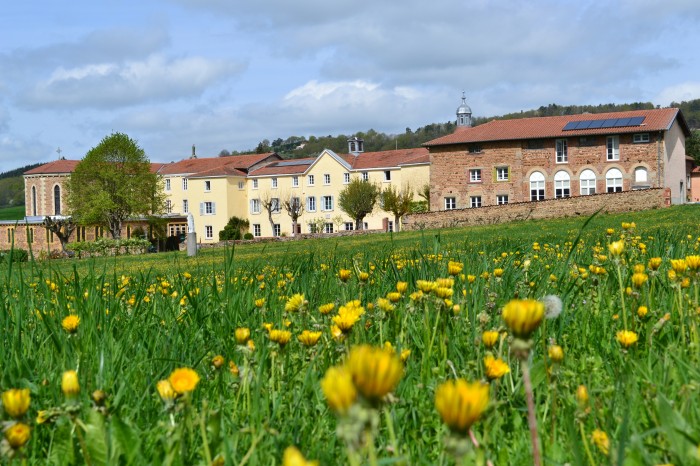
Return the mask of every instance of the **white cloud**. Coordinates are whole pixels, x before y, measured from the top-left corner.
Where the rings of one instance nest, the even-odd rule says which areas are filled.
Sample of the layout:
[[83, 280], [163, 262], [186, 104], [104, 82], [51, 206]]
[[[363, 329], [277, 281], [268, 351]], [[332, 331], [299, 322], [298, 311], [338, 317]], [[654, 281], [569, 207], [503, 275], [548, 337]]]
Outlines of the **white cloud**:
[[57, 68], [49, 78], [37, 84], [21, 97], [21, 103], [30, 108], [110, 108], [142, 104], [146, 102], [162, 102], [201, 95], [209, 87], [241, 71], [243, 66], [232, 61], [197, 57], [170, 59], [157, 55], [142, 61], [130, 61], [123, 64], [107, 63], [93, 64], [72, 68]]
[[696, 81], [688, 81], [681, 83], [662, 89], [656, 97], [654, 97], [653, 102], [662, 106], [667, 106], [672, 102], [679, 102], [697, 99], [700, 95], [700, 82]]
[[52, 148], [46, 144], [41, 142], [38, 137], [27, 138], [5, 135], [0, 137], [0, 172], [4, 172], [12, 170], [22, 166], [40, 162], [47, 162], [56, 158], [56, 154], [52, 155]]

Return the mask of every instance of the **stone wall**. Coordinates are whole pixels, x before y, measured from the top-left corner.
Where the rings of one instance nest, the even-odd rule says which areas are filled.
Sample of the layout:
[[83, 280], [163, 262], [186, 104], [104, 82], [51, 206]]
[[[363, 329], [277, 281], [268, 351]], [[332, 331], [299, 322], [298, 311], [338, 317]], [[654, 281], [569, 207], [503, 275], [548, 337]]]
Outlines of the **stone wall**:
[[594, 195], [545, 200], [537, 202], [523, 202], [504, 205], [430, 212], [408, 215], [404, 218], [403, 225], [404, 230], [417, 230], [427, 228], [438, 228], [493, 224], [534, 219], [545, 219], [563, 217], [586, 216], [591, 215], [600, 209], [606, 213], [635, 211], [665, 207], [670, 205], [670, 188], [654, 188], [650, 189], [598, 194]]

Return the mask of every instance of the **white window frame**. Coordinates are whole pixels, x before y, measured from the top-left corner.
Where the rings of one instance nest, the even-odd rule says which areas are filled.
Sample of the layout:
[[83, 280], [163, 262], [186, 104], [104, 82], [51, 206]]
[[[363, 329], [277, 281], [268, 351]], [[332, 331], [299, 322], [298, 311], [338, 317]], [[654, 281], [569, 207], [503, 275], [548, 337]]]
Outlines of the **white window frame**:
[[474, 169], [469, 169], [470, 181], [470, 182], [474, 183], [478, 182], [482, 182], [482, 171], [479, 167]]
[[[596, 186], [597, 184], [597, 178], [594, 171], [587, 169], [582, 171], [579, 177], [580, 189], [580, 195], [588, 195], [595, 194], [597, 190]], [[591, 173], [593, 177], [587, 176]]]
[[188, 189], [188, 179], [186, 178], [182, 178], [182, 187], [183, 191], [189, 190]]
[[257, 179], [253, 179], [252, 182], [252, 189], [258, 189], [259, 185], [259, 180]]
[[531, 174], [529, 179], [530, 195], [530, 201], [538, 201], [546, 199], [546, 179], [543, 173], [536, 171]]
[[642, 143], [646, 143], [650, 142], [650, 134], [648, 133], [635, 133], [633, 136], [633, 143], [637, 144]]
[[167, 199], [165, 209], [168, 214], [172, 213], [173, 208], [172, 205], [172, 201], [169, 199]]
[[209, 201], [204, 201], [203, 204], [203, 215], [215, 215], [216, 211], [215, 202]]
[[183, 199], [183, 213], [189, 213], [189, 203], [187, 199]]
[[299, 187], [299, 177], [295, 175], [295, 176], [292, 177], [292, 187]]
[[238, 188], [239, 190], [243, 190], [245, 186], [245, 182], [243, 181], [239, 181], [238, 184]]
[[277, 237], [281, 236], [281, 226], [279, 223], [275, 223], [274, 225], [273, 223], [273, 236]]
[[561, 171], [556, 172], [554, 177], [555, 191], [555, 199], [571, 197], [570, 181], [570, 177], [569, 173], [563, 170], [559, 170]]
[[211, 190], [211, 181], [209, 180], [204, 180], [204, 191], [206, 192], [210, 192]]
[[326, 195], [321, 197], [321, 211], [329, 212], [334, 210], [334, 201], [333, 196], [329, 195]]
[[168, 177], [166, 180], [165, 178], [165, 190], [167, 191], [171, 191], [171, 181]]
[[369, 173], [365, 171], [361, 173], [362, 181], [369, 181]]
[[344, 222], [345, 231], [354, 231], [354, 222]]
[[326, 173], [326, 174], [323, 175], [324, 181], [324, 185], [330, 185], [331, 183], [331, 175]]
[[612, 136], [608, 136], [606, 140], [606, 155], [607, 161], [616, 161], [620, 160], [619, 136], [616, 135]]
[[477, 208], [482, 207], [482, 196], [478, 195], [479, 196], [470, 196], [470, 208]]
[[455, 210], [456, 208], [456, 197], [445, 197], [444, 200], [444, 204], [445, 210]]
[[344, 184], [349, 184], [350, 182], [350, 173], [348, 172], [346, 172], [342, 175], [344, 175]]
[[509, 202], [509, 195], [505, 194], [500, 194], [502, 195], [497, 195], [496, 199], [497, 203], [497, 205], [507, 205]]
[[211, 225], [205, 225], [205, 239], [210, 240], [214, 239], [213, 238], [213, 226]]
[[315, 179], [313, 174], [309, 174], [308, 176], [307, 174], [307, 186], [314, 186], [315, 184]]
[[256, 198], [250, 200], [250, 208], [251, 214], [260, 214], [261, 212], [261, 204], [260, 199]]
[[384, 181], [386, 182], [390, 182], [391, 180], [391, 170], [385, 170], [384, 173]]
[[281, 212], [281, 206], [280, 199], [278, 198], [272, 198], [271, 197], [270, 202], [271, 213], [275, 214]]
[[634, 175], [635, 183], [648, 183], [649, 178], [648, 173], [648, 169], [645, 167], [639, 166], [634, 168]]
[[261, 235], [261, 225], [259, 224], [253, 224], [253, 236], [256, 237], [260, 237]]
[[509, 179], [509, 167], [505, 166], [507, 167], [496, 167], [496, 181], [508, 181]]
[[276, 177], [272, 177], [274, 178], [271, 178], [271, 188], [276, 189], [278, 186], [278, 179]]
[[568, 163], [568, 144], [567, 139], [556, 139], [555, 143], [556, 153], [556, 163]]
[[329, 222], [324, 224], [324, 228], [323, 232], [327, 234], [330, 234], [334, 232], [334, 224]]
[[316, 212], [317, 207], [316, 202], [316, 197], [314, 196], [307, 196], [306, 205], [306, 210], [309, 212]]
[[[622, 173], [620, 169], [614, 168], [610, 168], [606, 173], [606, 192], [609, 193], [618, 192], [622, 192], [623, 188], [623, 182]], [[612, 175], [618, 173], [619, 173], [619, 177], [617, 176], [613, 177]]]

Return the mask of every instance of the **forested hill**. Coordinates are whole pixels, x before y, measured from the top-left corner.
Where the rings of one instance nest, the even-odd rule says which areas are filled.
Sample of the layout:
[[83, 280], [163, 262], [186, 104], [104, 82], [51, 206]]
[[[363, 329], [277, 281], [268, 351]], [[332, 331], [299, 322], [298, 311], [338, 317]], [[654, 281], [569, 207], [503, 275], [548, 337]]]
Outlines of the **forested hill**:
[[[456, 127], [454, 122], [434, 123], [412, 130], [408, 127], [402, 134], [391, 134], [381, 133], [371, 129], [365, 132], [359, 132], [349, 135], [341, 134], [334, 136], [311, 136], [307, 138], [293, 135], [284, 139], [279, 137], [271, 142], [266, 139], [260, 142], [256, 148], [242, 152], [222, 150], [220, 156], [234, 155], [247, 153], [275, 151], [286, 158], [294, 158], [314, 156], [326, 148], [341, 153], [347, 152], [347, 138], [354, 136], [364, 139], [364, 148], [366, 152], [419, 147], [424, 143], [435, 138], [452, 133]], [[656, 108], [651, 102], [637, 102], [626, 104], [575, 105], [566, 105], [551, 104], [535, 109], [497, 116], [485, 117], [477, 116], [473, 118], [473, 125], [482, 124], [494, 119], [509, 119], [589, 113], [601, 113]], [[670, 106], [680, 108], [691, 129], [700, 129], [700, 98], [690, 101], [672, 102]], [[696, 132], [693, 139], [699, 139]]]
[[35, 164], [33, 165], [29, 165], [3, 173], [0, 173], [0, 208], [14, 206], [24, 204], [24, 182], [22, 176], [23, 173], [42, 164]]

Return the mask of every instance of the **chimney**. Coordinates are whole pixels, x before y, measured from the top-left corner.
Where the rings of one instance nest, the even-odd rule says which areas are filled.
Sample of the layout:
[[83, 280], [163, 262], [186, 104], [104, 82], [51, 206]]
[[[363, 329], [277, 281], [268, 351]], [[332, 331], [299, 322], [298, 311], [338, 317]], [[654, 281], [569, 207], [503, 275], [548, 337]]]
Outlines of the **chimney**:
[[190, 159], [195, 159], [197, 158], [196, 153], [196, 149], [194, 143], [192, 146], [192, 153]]

